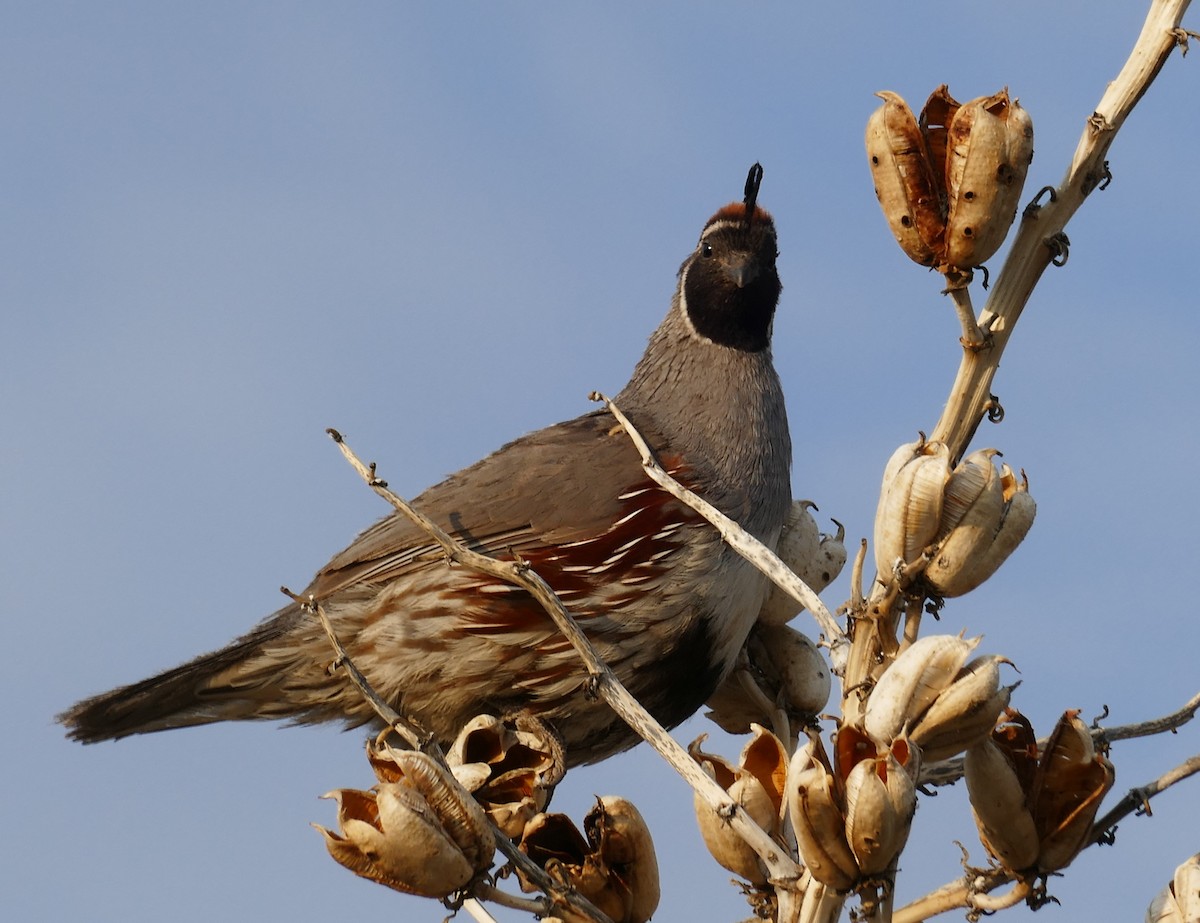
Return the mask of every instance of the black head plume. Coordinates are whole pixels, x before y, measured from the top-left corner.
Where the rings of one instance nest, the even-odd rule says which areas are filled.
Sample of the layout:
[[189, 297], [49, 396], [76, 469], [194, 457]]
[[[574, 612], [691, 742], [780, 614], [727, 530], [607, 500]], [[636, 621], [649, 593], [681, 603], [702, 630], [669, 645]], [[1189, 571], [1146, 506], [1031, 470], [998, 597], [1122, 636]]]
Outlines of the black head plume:
[[744, 192], [745, 221], [748, 226], [752, 224], [755, 215], [757, 198], [763, 175], [763, 169], [760, 163], [755, 162], [749, 170], [745, 185]]

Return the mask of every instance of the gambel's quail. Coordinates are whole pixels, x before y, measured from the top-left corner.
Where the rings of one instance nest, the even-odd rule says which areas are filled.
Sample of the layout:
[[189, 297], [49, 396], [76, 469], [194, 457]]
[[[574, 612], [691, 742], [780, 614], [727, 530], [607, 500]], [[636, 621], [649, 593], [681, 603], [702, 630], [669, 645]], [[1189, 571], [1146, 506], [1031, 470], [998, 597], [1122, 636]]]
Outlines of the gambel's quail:
[[[520, 438], [416, 497], [413, 504], [470, 547], [507, 559], [520, 556], [554, 588], [620, 681], [666, 726], [674, 727], [698, 709], [733, 665], [769, 589], [766, 579], [723, 543], [715, 529], [646, 478], [633, 444], [608, 412], [599, 410]], [[523, 590], [450, 563], [427, 535], [397, 513], [376, 523], [326, 565], [302, 593], [321, 601], [351, 659], [385, 701], [445, 743], [476, 714], [533, 714], [549, 724], [563, 740], [568, 765], [599, 761], [639, 739], [607, 705], [586, 695], [586, 670], [540, 606]], [[770, 350], [773, 317], [781, 288], [776, 269], [777, 244], [773, 219], [755, 203], [762, 170], [756, 163], [747, 182], [745, 200], [723, 207], [706, 223], [695, 250], [683, 261], [671, 307], [616, 401], [676, 478], [773, 548], [790, 504], [790, 440], [782, 392]], [[332, 649], [316, 617], [290, 603], [230, 645], [149, 679], [87, 699], [60, 716], [72, 737], [85, 743], [229, 719], [285, 719], [302, 724], [340, 720], [353, 727], [371, 721], [375, 714], [340, 669], [331, 671]]]

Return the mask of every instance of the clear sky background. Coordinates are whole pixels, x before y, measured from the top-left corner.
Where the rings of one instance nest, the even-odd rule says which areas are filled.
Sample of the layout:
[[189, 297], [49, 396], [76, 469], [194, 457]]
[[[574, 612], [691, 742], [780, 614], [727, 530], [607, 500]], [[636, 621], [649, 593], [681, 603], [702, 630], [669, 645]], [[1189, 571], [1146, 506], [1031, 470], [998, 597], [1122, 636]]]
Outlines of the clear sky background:
[[[739, 197], [748, 165], [765, 165], [761, 202], [777, 217], [784, 289], [774, 340], [793, 425], [795, 492], [846, 524], [851, 541], [870, 533], [880, 472], [893, 447], [934, 424], [957, 366], [959, 326], [936, 278], [908, 261], [891, 240], [873, 195], [861, 138], [878, 89], [895, 89], [917, 106], [943, 81], [963, 100], [1008, 86], [1034, 117], [1037, 150], [1025, 194], [1061, 178], [1086, 118], [1133, 45], [1145, 2], [787, 4], [6, 3], [0, 11], [1, 327], [0, 574], [3, 614], [0, 915], [9, 920], [442, 920], [444, 909], [356, 879], [330, 861], [308, 822], [334, 819], [322, 791], [370, 784], [359, 733], [253, 725], [208, 727], [87, 748], [65, 742], [52, 716], [78, 698], [173, 665], [242, 633], [384, 511], [322, 432], [335, 425], [408, 496], [520, 433], [589, 410], [588, 390], [618, 391], [669, 303], [676, 270], [714, 209]], [[1110, 151], [1113, 179], [1070, 224], [1070, 263], [1047, 272], [1017, 330], [995, 385], [1008, 417], [976, 439], [1027, 470], [1040, 512], [1032, 534], [996, 579], [944, 611], [944, 630], [985, 634], [984, 650], [1009, 655], [1023, 671], [1015, 702], [1045, 734], [1065, 707], [1127, 723], [1170, 712], [1196, 690], [1197, 342], [1199, 59], [1173, 57]], [[650, 819], [665, 876], [660, 920], [740, 920], [747, 908], [697, 841], [688, 789], [642, 748], [567, 779], [554, 806], [581, 817], [595, 793], [630, 795]], [[1170, 790], [1147, 817], [1122, 823], [1116, 848], [1092, 849], [1050, 889], [1064, 905], [1043, 910], [1045, 920], [1134, 919], [1199, 841], [1200, 785]], [[922, 800], [898, 885], [901, 903], [959, 875], [959, 841], [984, 861], [961, 790]], [[1200, 750], [1198, 729], [1115, 747], [1119, 795]], [[845, 576], [823, 595], [835, 607], [849, 594]], [[710, 728], [695, 719], [677, 732], [685, 741]]]

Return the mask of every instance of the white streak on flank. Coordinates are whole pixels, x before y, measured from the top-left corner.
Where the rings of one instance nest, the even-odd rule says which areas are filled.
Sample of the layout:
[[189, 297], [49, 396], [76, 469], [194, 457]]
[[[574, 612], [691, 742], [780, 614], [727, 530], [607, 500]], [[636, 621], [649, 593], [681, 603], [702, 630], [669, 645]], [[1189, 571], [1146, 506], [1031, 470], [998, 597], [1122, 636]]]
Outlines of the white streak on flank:
[[644, 540], [645, 536], [638, 536], [627, 542], [615, 549], [615, 554], [622, 554], [628, 551], [638, 543]]
[[615, 522], [607, 531], [611, 531], [616, 528], [628, 522], [641, 513], [647, 508], [639, 507]]

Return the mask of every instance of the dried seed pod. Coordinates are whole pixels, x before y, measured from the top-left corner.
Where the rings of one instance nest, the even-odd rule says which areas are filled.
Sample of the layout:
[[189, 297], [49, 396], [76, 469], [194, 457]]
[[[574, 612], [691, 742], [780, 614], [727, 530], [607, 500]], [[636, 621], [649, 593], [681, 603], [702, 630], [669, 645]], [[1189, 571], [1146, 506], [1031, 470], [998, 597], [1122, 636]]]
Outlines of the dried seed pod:
[[819, 545], [820, 535], [818, 526], [810, 511], [816, 509], [816, 505], [810, 500], [793, 500], [781, 531], [776, 553], [790, 568], [795, 569], [794, 565], [803, 563], [814, 554]]
[[1028, 492], [1027, 479], [1018, 482], [1010, 467], [1003, 465], [997, 478], [996, 485], [981, 496], [978, 503], [968, 512], [955, 530], [943, 540], [923, 576], [938, 594], [947, 598], [960, 596], [974, 589], [991, 577], [1027, 535], [1036, 515], [1036, 503]]
[[835, 781], [825, 753], [817, 741], [811, 739], [797, 750], [790, 763], [787, 790], [788, 814], [797, 842], [799, 856], [817, 881], [838, 891], [848, 891], [860, 877], [857, 862], [847, 841], [845, 816], [835, 797]]
[[1144, 919], [1146, 923], [1194, 923], [1197, 917], [1185, 918], [1174, 891], [1174, 883], [1172, 882], [1165, 887], [1156, 895], [1147, 909]]
[[[808, 510], [816, 508], [810, 500], [798, 500], [793, 502], [784, 523], [776, 549], [777, 557], [816, 591], [825, 588], [813, 586], [808, 577], [814, 569], [812, 563], [818, 559], [821, 553], [821, 537], [816, 521]], [[789, 594], [777, 586], [773, 586], [759, 613], [758, 620], [768, 624], [785, 624], [803, 609], [802, 605]]]
[[831, 671], [816, 644], [803, 634], [787, 626], [772, 628], [763, 625], [752, 634], [755, 647], [762, 647], [764, 660], [768, 658], [780, 678], [776, 700], [789, 716], [811, 717], [819, 714], [828, 702], [831, 690]]
[[[569, 816], [559, 813], [544, 813], [534, 816], [526, 827], [520, 847], [535, 863], [572, 887], [581, 895], [609, 916], [620, 912], [620, 898], [608, 889], [608, 877], [594, 855], [592, 847]], [[582, 923], [583, 919], [565, 904], [555, 908], [556, 914], [561, 920]], [[527, 890], [538, 890], [532, 883], [522, 880], [522, 886]]]
[[483, 807], [489, 816], [506, 835], [519, 840], [526, 823], [546, 806], [555, 786], [566, 770], [561, 746], [552, 732], [537, 720], [526, 716], [504, 720], [488, 715], [480, 715], [467, 724], [459, 734], [447, 755], [447, 760], [455, 776]]
[[999, 474], [991, 460], [1000, 454], [995, 448], [984, 448], [971, 453], [965, 457], [952, 470], [944, 491], [943, 514], [937, 538], [939, 542], [944, 542], [982, 501], [988, 494], [995, 494], [995, 500], [982, 502], [995, 502], [998, 517], [1004, 501]]
[[901, 736], [905, 729], [917, 721], [944, 690], [952, 684], [973, 650], [979, 645], [980, 638], [969, 639], [948, 635], [929, 635], [919, 639], [899, 655], [880, 677], [871, 692], [864, 713], [863, 726], [872, 739], [884, 745]]
[[1115, 769], [1103, 755], [1096, 753], [1090, 732], [1079, 718], [1078, 710], [1069, 710], [1061, 717], [1040, 758], [1033, 786], [1033, 814], [1040, 836], [1038, 867], [1043, 873], [1066, 868], [1084, 845], [1101, 801], [1115, 782]]
[[[832, 535], [819, 533], [816, 543], [810, 547], [806, 557], [800, 557], [799, 549], [789, 550], [782, 547], [786, 532], [781, 540], [781, 548], [776, 552], [784, 562], [809, 588], [818, 593], [829, 585], [841, 572], [847, 560], [847, 553], [844, 542], [845, 528], [834, 520], [838, 531]], [[773, 586], [759, 613], [758, 622], [770, 624], [782, 624], [794, 618], [804, 607], [789, 593], [778, 586]]]
[[930, 96], [917, 120], [903, 99], [891, 92], [878, 93], [885, 103], [867, 121], [866, 145], [876, 191], [887, 222], [902, 249], [914, 261], [943, 271], [965, 270], [985, 262], [1001, 245], [1014, 218], [1033, 151], [1033, 131], [1030, 116], [1005, 91], [960, 105], [943, 84]]
[[1012, 687], [1000, 687], [999, 665], [1010, 661], [994, 654], [977, 658], [964, 666], [951, 684], [941, 691], [929, 707], [910, 727], [910, 740], [920, 747], [925, 760], [934, 762], [952, 757], [990, 733], [1010, 699]]
[[[900, 555], [903, 541], [892, 535], [889, 549], [881, 551], [879, 545], [884, 513], [889, 492], [902, 468], [922, 454], [927, 443], [922, 432], [920, 441], [902, 444], [890, 456], [883, 473], [875, 520], [874, 534], [876, 563], [881, 580], [890, 569]], [[884, 560], [888, 561], [886, 569], [879, 566]]]
[[890, 229], [904, 252], [917, 263], [928, 266], [937, 263], [942, 247], [946, 216], [944, 202], [938, 192], [934, 168], [930, 161], [920, 129], [907, 103], [897, 94], [887, 91], [875, 94], [885, 101], [870, 117], [866, 131], [866, 147], [877, 197]]
[[982, 842], [989, 854], [1008, 870], [1018, 872], [1032, 867], [1038, 858], [1039, 836], [1028, 803], [1028, 793], [1009, 754], [989, 736], [966, 750], [964, 770], [969, 799]]
[[[694, 809], [701, 835], [710, 854], [724, 868], [754, 885], [763, 886], [767, 880], [767, 870], [760, 857], [706, 801], [697, 794], [694, 798]], [[770, 797], [759, 781], [752, 776], [741, 775], [727, 789], [730, 798], [744, 809], [749, 817], [761, 826], [768, 828], [774, 823], [775, 815]]]
[[337, 862], [360, 876], [405, 893], [434, 897], [445, 897], [467, 884], [476, 872], [426, 803], [411, 790], [400, 784], [384, 782], [376, 791], [336, 790], [323, 796], [337, 801], [339, 833], [318, 825], [313, 825], [324, 837], [328, 851]]
[[1004, 493], [1005, 509], [1002, 522], [988, 552], [979, 562], [974, 577], [982, 581], [987, 579], [1012, 553], [1028, 533], [1036, 516], [1036, 503], [1028, 491], [1028, 480], [1023, 471], [1019, 481], [1009, 465], [1001, 465], [1001, 481]]
[[608, 873], [609, 889], [620, 897], [622, 915], [611, 917], [621, 923], [643, 923], [651, 918], [659, 903], [661, 894], [657, 859], [649, 829], [637, 808], [626, 799], [616, 796], [603, 796], [585, 818], [584, 825], [588, 840]]
[[945, 165], [947, 161], [948, 146], [947, 131], [961, 104], [950, 95], [947, 84], [942, 84], [930, 96], [923, 107], [919, 117], [919, 127], [927, 149], [936, 187], [945, 212], [946, 191], [945, 180]]
[[1171, 886], [1176, 901], [1185, 920], [1190, 921], [1200, 920], [1200, 853], [1191, 857], [1177, 867]]
[[1002, 243], [1015, 216], [1032, 153], [1032, 124], [1027, 114], [1009, 95], [1006, 89], [992, 96], [975, 99], [958, 108], [948, 126], [945, 168], [947, 200], [945, 244], [942, 262], [951, 267], [965, 269], [982, 264], [993, 255]]
[[845, 529], [841, 523], [833, 520], [838, 530], [833, 534], [821, 533], [818, 551], [799, 568], [792, 568], [813, 591], [819, 592], [829, 586], [841, 572], [847, 560], [847, 551], [844, 543]]
[[935, 539], [940, 527], [945, 486], [950, 474], [950, 451], [944, 444], [923, 442], [917, 445], [910, 458], [893, 471], [889, 461], [890, 480], [886, 481], [876, 515], [874, 533], [876, 566], [881, 580], [892, 573], [898, 560], [904, 564], [913, 563]]
[[[737, 767], [718, 755], [706, 753], [699, 748], [707, 736], [703, 735], [689, 745], [688, 751], [746, 812], [749, 817], [770, 834], [779, 835], [788, 763], [786, 750], [775, 736], [758, 725], [750, 725], [755, 735], [744, 747]], [[767, 870], [755, 851], [732, 829], [727, 820], [717, 812], [697, 793], [694, 797], [694, 808], [702, 836], [711, 854], [723, 867], [756, 885], [764, 885], [767, 879]]]
[[429, 756], [418, 751], [397, 749], [387, 746], [378, 747], [369, 742], [367, 749], [369, 761], [381, 783], [398, 782], [412, 788], [423, 797], [471, 863], [480, 871], [490, 867], [495, 845], [490, 826], [481, 807], [461, 786], [450, 771]]
[[947, 597], [961, 595], [966, 584], [974, 578], [980, 559], [989, 551], [1004, 515], [1005, 504], [1001, 478], [991, 460], [996, 450], [982, 450], [967, 457], [956, 467], [947, 484], [943, 518], [936, 551], [925, 570], [924, 578], [941, 595]]
[[443, 898], [464, 886], [475, 876], [490, 867], [496, 844], [484, 813], [450, 773], [423, 753], [385, 749], [368, 751], [380, 783], [374, 791], [336, 790], [323, 796], [337, 801], [340, 834], [315, 824], [334, 859], [358, 875], [407, 893]]
[[[645, 923], [657, 907], [660, 897], [658, 867], [650, 834], [639, 812], [630, 802], [615, 796], [600, 797], [584, 820], [585, 837], [565, 814], [539, 814], [528, 823], [520, 848], [540, 866], [563, 878], [579, 893], [617, 923]], [[565, 906], [555, 909], [560, 919], [573, 921], [583, 919]]]
[[802, 721], [818, 714], [826, 706], [831, 690], [831, 672], [822, 654], [811, 640], [788, 625], [769, 625], [759, 622], [752, 630], [737, 665], [707, 703], [710, 709], [705, 715], [729, 733], [736, 734], [750, 733], [752, 723], [769, 721], [771, 708], [780, 708], [787, 714]]
[[900, 853], [907, 839], [916, 807], [915, 787], [911, 778], [891, 753], [887, 752], [883, 757], [862, 760], [851, 769], [845, 783], [846, 819], [846, 838], [862, 876], [872, 876], [884, 873]]
[[[1032, 868], [1043, 874], [1066, 867], [1087, 841], [1099, 804], [1115, 782], [1114, 768], [1104, 756], [1096, 752], [1090, 732], [1078, 717], [1078, 711], [1065, 711], [1040, 755], [1032, 726], [1019, 712], [1009, 709], [1006, 723], [995, 729], [987, 742], [969, 749], [966, 762], [968, 790], [984, 844], [993, 855], [1014, 872]], [[1028, 824], [1022, 817], [1027, 814], [1031, 819], [1037, 842], [1036, 850], [1030, 850]]]

